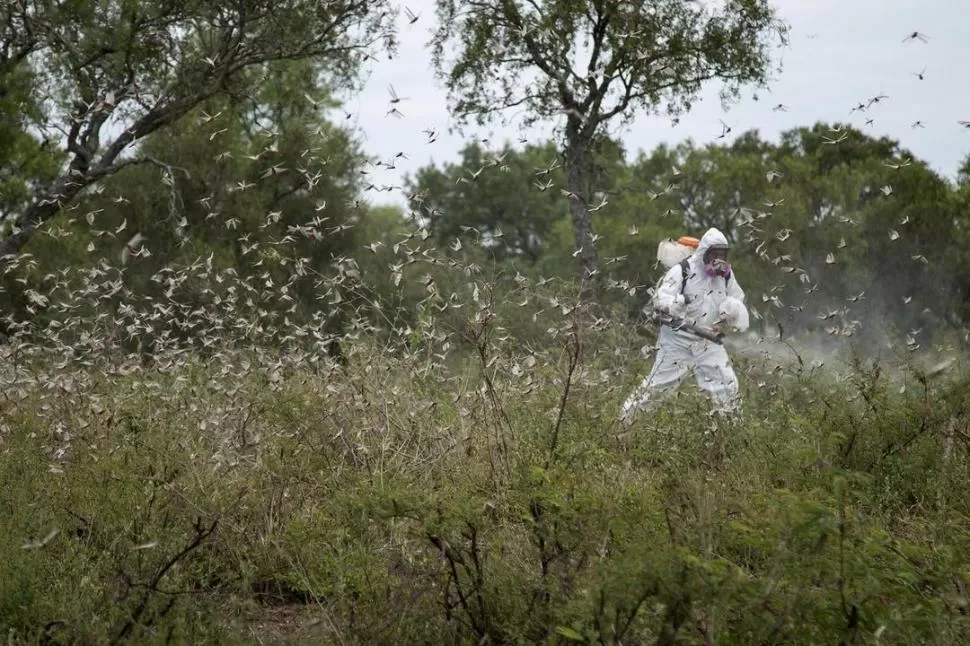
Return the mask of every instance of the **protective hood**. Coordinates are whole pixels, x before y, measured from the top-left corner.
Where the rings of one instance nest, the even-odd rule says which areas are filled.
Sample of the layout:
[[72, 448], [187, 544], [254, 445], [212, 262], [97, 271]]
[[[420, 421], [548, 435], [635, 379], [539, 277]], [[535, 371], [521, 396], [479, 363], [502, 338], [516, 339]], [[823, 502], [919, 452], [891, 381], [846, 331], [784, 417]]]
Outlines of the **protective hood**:
[[703, 263], [704, 256], [709, 248], [713, 246], [728, 246], [728, 241], [725, 235], [716, 228], [712, 227], [705, 232], [700, 241], [698, 246], [693, 255], [693, 257], [699, 265]]

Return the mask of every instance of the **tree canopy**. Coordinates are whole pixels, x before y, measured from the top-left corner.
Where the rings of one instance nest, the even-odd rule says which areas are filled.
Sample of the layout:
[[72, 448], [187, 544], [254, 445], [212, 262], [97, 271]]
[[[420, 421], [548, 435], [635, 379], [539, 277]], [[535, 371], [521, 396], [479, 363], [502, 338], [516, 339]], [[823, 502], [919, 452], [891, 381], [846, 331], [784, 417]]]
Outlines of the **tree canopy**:
[[6, 86], [9, 79], [32, 74], [30, 104], [38, 107], [24, 128], [39, 134], [67, 158], [59, 173], [33, 189], [31, 202], [16, 217], [9, 232], [0, 242], [0, 259], [8, 259], [24, 245], [38, 226], [51, 219], [85, 189], [129, 166], [143, 163], [160, 164], [149, 155], [131, 155], [132, 146], [150, 134], [178, 122], [214, 96], [231, 96], [246, 100], [263, 77], [258, 72], [274, 61], [316, 60], [316, 71], [336, 83], [352, 83], [368, 45], [380, 40], [394, 46], [387, 24], [392, 14], [384, 1], [340, 0], [325, 3], [291, 0], [267, 5], [241, 0], [219, 0], [212, 2], [116, 2], [112, 0], [55, 3], [47, 0], [18, 0], [0, 8], [0, 80]]
[[[952, 185], [892, 139], [871, 137], [844, 124], [817, 123], [783, 132], [776, 142], [764, 140], [756, 130], [743, 133], [731, 144], [696, 146], [691, 140], [674, 147], [662, 146], [610, 165], [607, 178], [600, 178], [597, 243], [606, 260], [603, 271], [615, 295], [603, 294], [602, 299], [627, 301], [636, 310], [661, 272], [655, 260], [656, 245], [665, 237], [702, 234], [709, 226], [723, 230], [734, 247], [732, 257], [757, 319], [783, 336], [803, 332], [856, 337], [875, 349], [895, 335], [919, 337], [927, 344], [934, 335], [967, 325], [965, 247], [954, 243], [954, 236], [965, 236], [970, 221], [966, 185]], [[519, 230], [545, 230], [541, 255], [521, 271], [570, 278], [575, 249], [570, 242], [570, 220], [566, 212], [537, 209], [532, 202], [568, 183], [561, 173], [550, 186], [542, 168], [533, 169], [531, 187], [519, 177], [480, 164], [480, 160], [502, 153], [510, 161], [540, 147], [497, 153], [474, 147], [475, 155], [442, 170], [432, 166], [418, 170], [411, 191], [448, 201], [448, 237], [465, 227], [484, 230], [501, 227], [510, 212], [497, 205], [494, 196], [515, 195], [511, 203], [531, 205], [526, 211], [513, 211]], [[444, 176], [458, 178], [478, 173], [473, 187], [488, 187], [485, 191], [465, 190], [458, 196]], [[826, 143], [844, 136], [838, 144]]]
[[786, 30], [767, 0], [729, 0], [716, 8], [687, 0], [665, 0], [661, 2], [635, 2], [602, 0], [586, 3], [564, 1], [524, 2], [517, 0], [438, 0], [439, 25], [432, 41], [435, 68], [447, 87], [451, 114], [461, 123], [473, 120], [484, 123], [503, 111], [521, 106], [524, 125], [565, 115], [562, 146], [565, 156], [567, 198], [573, 223], [575, 248], [580, 261], [583, 280], [595, 279], [599, 272], [590, 207], [594, 205], [589, 184], [589, 145], [610, 119], [629, 120], [635, 114], [653, 114], [663, 111], [674, 117], [690, 107], [707, 80], [722, 80], [722, 98], [736, 97], [745, 84], [765, 85], [770, 76], [773, 36], [785, 37]]

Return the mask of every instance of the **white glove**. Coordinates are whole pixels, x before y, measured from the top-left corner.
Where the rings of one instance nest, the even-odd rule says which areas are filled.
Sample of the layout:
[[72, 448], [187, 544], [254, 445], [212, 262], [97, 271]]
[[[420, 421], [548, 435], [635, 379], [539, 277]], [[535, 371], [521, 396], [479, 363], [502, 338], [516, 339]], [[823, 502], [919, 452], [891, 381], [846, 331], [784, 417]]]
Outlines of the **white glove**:
[[738, 299], [731, 297], [725, 297], [719, 308], [719, 318], [738, 332], [745, 332], [749, 326], [749, 314], [744, 304]]

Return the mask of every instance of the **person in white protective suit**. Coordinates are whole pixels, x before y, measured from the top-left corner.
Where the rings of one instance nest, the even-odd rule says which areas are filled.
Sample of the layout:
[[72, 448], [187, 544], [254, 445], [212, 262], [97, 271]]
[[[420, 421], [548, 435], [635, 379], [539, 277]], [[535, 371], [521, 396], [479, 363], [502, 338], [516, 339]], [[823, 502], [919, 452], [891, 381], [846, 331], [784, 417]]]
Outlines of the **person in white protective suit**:
[[[652, 300], [652, 307], [700, 327], [719, 332], [725, 325], [739, 332], [747, 330], [749, 322], [744, 293], [728, 263], [728, 240], [718, 229], [710, 228], [702, 237], [695, 251], [682, 266], [675, 264], [666, 272]], [[660, 328], [655, 362], [651, 372], [625, 401], [622, 408], [622, 420], [629, 424], [637, 410], [647, 409], [677, 389], [692, 368], [695, 372], [696, 381], [712, 400], [716, 411], [728, 413], [736, 411], [740, 405], [738, 381], [725, 348], [721, 345], [682, 329], [675, 329], [664, 323]]]

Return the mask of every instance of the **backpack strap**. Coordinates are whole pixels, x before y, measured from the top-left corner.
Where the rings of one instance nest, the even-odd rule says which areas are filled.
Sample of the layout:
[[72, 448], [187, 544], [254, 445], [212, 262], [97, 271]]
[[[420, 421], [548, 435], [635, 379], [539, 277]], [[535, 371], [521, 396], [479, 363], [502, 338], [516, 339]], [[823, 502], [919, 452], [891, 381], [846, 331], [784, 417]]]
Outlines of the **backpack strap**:
[[680, 291], [680, 295], [684, 295], [689, 269], [689, 263], [688, 259], [685, 259], [679, 263], [681, 268], [682, 280]]

